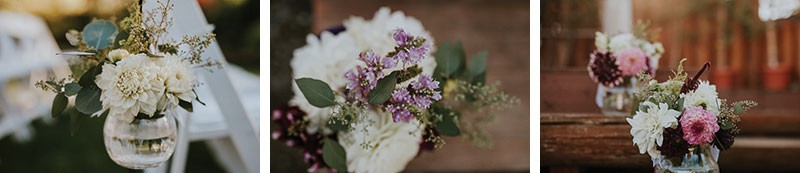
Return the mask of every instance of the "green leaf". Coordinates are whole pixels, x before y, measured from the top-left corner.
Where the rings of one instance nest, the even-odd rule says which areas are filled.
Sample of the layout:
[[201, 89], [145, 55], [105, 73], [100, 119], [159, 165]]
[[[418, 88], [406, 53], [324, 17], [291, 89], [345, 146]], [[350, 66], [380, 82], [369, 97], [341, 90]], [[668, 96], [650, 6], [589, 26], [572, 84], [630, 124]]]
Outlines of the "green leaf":
[[719, 125], [721, 130], [726, 130], [730, 129], [734, 127], [734, 124], [731, 122], [727, 120], [723, 120], [725, 119], [721, 120], [720, 121]]
[[294, 80], [297, 84], [299, 89], [300, 89], [304, 96], [311, 105], [321, 108], [331, 106], [336, 104], [333, 93], [329, 85], [322, 81], [314, 79], [308, 78], [302, 78]]
[[96, 85], [94, 81], [96, 76], [100, 74], [102, 71], [102, 63], [92, 67], [86, 71], [86, 73], [81, 76], [79, 81], [78, 83], [84, 88], [94, 86], [96, 87]]
[[487, 51], [481, 51], [472, 57], [469, 62], [467, 68], [467, 74], [468, 80], [469, 80], [473, 83], [485, 83], [486, 65], [487, 61], [488, 53]]
[[193, 112], [193, 106], [191, 102], [183, 101], [184, 100], [179, 100], [179, 106], [183, 108], [189, 112]]
[[744, 110], [741, 104], [735, 104], [733, 105], [734, 107], [734, 113], [738, 115], [739, 114], [745, 113], [744, 112]]
[[[348, 131], [349, 129], [349, 124], [345, 124], [344, 121], [342, 121], [336, 118], [331, 118], [331, 120], [327, 125], [331, 130], [338, 131]], [[347, 121], [351, 121], [352, 120], [351, 116], [346, 116], [343, 118]]]
[[82, 32], [82, 38], [86, 44], [96, 50], [100, 50], [108, 47], [114, 42], [115, 38], [118, 33], [117, 26], [112, 22], [108, 20], [95, 20], [85, 26]]
[[460, 131], [456, 124], [455, 120], [455, 116], [457, 116], [458, 112], [445, 108], [439, 107], [435, 107], [433, 111], [437, 113], [438, 114], [442, 115], [442, 121], [436, 121], [435, 125], [435, 130], [440, 133], [447, 136], [456, 136], [460, 135]]
[[337, 172], [347, 172], [346, 157], [346, 153], [343, 147], [335, 141], [328, 138], [324, 139], [323, 152], [323, 159], [327, 165], [337, 170]]
[[440, 45], [439, 50], [435, 53], [437, 65], [436, 69], [437, 75], [441, 75], [443, 77], [450, 77], [456, 75], [460, 68], [463, 68], [464, 57], [463, 54], [463, 49], [460, 42], [455, 45], [451, 45], [445, 42]]
[[67, 97], [63, 94], [57, 94], [54, 99], [53, 104], [52, 102], [51, 116], [54, 118], [58, 116], [63, 112], [66, 107], [68, 103], [68, 101]]
[[67, 96], [72, 96], [78, 93], [82, 87], [77, 83], [69, 83], [65, 85], [65, 90], [64, 94]]
[[397, 74], [394, 72], [378, 80], [376, 86], [373, 90], [368, 93], [368, 102], [371, 104], [382, 104], [389, 99], [390, 96], [395, 87], [397, 80]]
[[80, 90], [77, 95], [76, 99], [75, 108], [81, 113], [90, 115], [102, 109], [102, 105], [100, 101], [100, 90], [96, 87], [85, 87]]
[[685, 110], [684, 109], [684, 107], [683, 106], [685, 101], [684, 98], [679, 98], [676, 103], [676, 110], [681, 111]]

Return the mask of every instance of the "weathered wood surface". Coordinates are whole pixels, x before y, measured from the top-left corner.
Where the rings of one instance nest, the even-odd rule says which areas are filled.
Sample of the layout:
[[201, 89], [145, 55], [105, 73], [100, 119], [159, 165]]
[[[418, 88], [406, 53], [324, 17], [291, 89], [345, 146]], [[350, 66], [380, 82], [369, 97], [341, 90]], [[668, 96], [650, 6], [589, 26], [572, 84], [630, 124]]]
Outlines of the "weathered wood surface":
[[[639, 154], [637, 148], [632, 142], [632, 137], [629, 132], [630, 127], [625, 121], [625, 117], [607, 117], [597, 113], [541, 113], [541, 157], [543, 166], [598, 167], [637, 168], [646, 168], [651, 167], [649, 156], [645, 154]], [[769, 113], [753, 112], [742, 115], [743, 121], [750, 124], [742, 123], [742, 133], [737, 137], [732, 149], [721, 153], [719, 163], [722, 170], [745, 170], [798, 171], [800, 168], [793, 159], [800, 155], [800, 129], [792, 127], [778, 131], [768, 126], [782, 126], [766, 122], [777, 122], [781, 121], [796, 122], [800, 120], [800, 116], [783, 115], [779, 116], [774, 116]]]
[[[573, 70], [542, 70], [541, 125], [541, 157], [543, 166], [558, 168], [569, 167], [595, 168], [604, 167], [644, 169], [651, 167], [649, 156], [638, 153], [637, 147], [633, 144], [629, 126], [623, 117], [607, 117], [600, 114], [594, 100], [597, 85], [589, 78], [586, 70], [577, 69]], [[733, 90], [729, 91], [720, 91], [720, 97], [731, 101], [749, 99], [759, 102], [759, 107], [742, 115], [742, 121], [738, 125], [742, 130], [735, 142], [732, 149], [721, 153], [719, 163], [722, 170], [753, 171], [800, 171], [800, 166], [793, 161], [800, 153], [800, 105], [800, 93], [792, 92], [771, 92], [748, 90]], [[660, 70], [657, 75], [658, 80], [662, 81], [671, 76], [670, 72]]]

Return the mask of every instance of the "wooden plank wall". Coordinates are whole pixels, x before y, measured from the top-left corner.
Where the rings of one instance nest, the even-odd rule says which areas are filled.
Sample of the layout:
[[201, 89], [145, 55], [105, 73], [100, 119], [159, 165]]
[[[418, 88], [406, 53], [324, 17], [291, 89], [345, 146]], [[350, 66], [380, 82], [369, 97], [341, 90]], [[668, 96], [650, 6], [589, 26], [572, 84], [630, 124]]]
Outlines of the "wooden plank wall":
[[494, 113], [498, 114], [496, 121], [489, 129], [495, 143], [492, 149], [480, 149], [459, 138], [447, 138], [447, 143], [443, 149], [431, 153], [427, 152], [414, 159], [407, 167], [408, 172], [446, 172], [525, 171], [529, 170], [530, 146], [529, 129], [530, 115], [529, 101], [530, 59], [529, 20], [529, 1], [521, 0], [494, 1], [488, 0], [457, 0], [403, 1], [373, 0], [348, 0], [338, 1], [316, 0], [312, 6], [313, 12], [312, 32], [317, 33], [327, 28], [340, 25], [343, 20], [351, 16], [362, 16], [369, 20], [381, 6], [387, 6], [394, 10], [401, 10], [407, 15], [417, 18], [433, 36], [437, 42], [462, 40], [468, 56], [483, 50], [489, 51], [487, 81], [500, 81], [502, 85], [501, 89], [521, 99], [520, 105], [508, 110]]
[[[725, 69], [735, 74], [733, 89], [761, 89], [761, 74], [766, 62], [766, 49], [764, 23], [757, 19], [757, 1], [680, 0], [674, 1], [644, 0], [634, 0], [634, 20], [648, 21], [652, 23], [652, 27], [662, 29], [658, 36], [666, 51], [660, 62], [660, 68], [674, 68], [681, 58], [689, 58], [687, 65], [691, 67], [698, 67], [707, 61], [711, 61], [715, 69]], [[585, 68], [590, 54], [594, 49], [594, 32], [601, 30], [599, 3], [599, 1], [548, 1], [542, 3], [541, 62], [543, 68], [556, 68], [579, 69]], [[776, 25], [778, 38], [778, 52], [781, 63], [792, 67], [792, 80], [796, 82], [800, 73], [800, 68], [796, 68], [800, 63], [800, 20], [796, 17], [778, 21]]]

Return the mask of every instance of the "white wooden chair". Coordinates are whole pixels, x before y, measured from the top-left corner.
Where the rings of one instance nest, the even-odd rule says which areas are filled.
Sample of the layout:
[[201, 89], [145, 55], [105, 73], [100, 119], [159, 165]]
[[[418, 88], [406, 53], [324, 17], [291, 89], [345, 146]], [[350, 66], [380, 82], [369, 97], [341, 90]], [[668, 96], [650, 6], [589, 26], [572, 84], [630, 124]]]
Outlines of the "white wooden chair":
[[31, 121], [43, 116], [48, 115], [54, 94], [42, 91], [34, 87], [35, 82], [46, 79], [51, 71], [58, 78], [63, 78], [70, 74], [66, 61], [55, 54], [60, 50], [46, 24], [38, 17], [24, 13], [0, 11], [0, 138], [13, 134], [18, 139], [25, 139], [30, 137], [31, 130], [28, 125]]
[[[198, 97], [206, 103], [205, 107], [195, 102], [193, 113], [185, 112], [177, 117], [179, 125], [177, 147], [169, 166], [172, 173], [184, 172], [189, 141], [206, 141], [219, 162], [230, 172], [259, 172], [258, 104], [259, 92], [253, 93], [253, 81], [255, 81], [255, 91], [258, 91], [258, 78], [238, 70], [226, 62], [218, 44], [214, 41], [202, 56], [211, 57], [222, 63], [222, 69], [211, 72], [199, 68], [195, 73], [203, 85], [197, 88]], [[174, 25], [169, 30], [168, 36], [178, 41], [182, 35], [200, 35], [213, 31], [213, 26], [208, 23], [197, 1], [179, 0], [171, 2], [175, 5], [171, 14], [174, 18]], [[154, 0], [144, 0], [143, 9], [152, 9], [156, 5]], [[166, 172], [166, 164], [162, 167], [146, 170], [146, 172]], [[256, 104], [244, 107], [243, 102]]]

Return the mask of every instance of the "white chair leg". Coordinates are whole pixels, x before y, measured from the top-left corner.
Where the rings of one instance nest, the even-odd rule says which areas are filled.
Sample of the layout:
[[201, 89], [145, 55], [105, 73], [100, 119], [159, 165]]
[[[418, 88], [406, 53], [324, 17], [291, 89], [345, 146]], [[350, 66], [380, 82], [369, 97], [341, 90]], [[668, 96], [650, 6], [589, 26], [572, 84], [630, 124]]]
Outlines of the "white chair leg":
[[162, 164], [161, 166], [154, 168], [145, 169], [143, 172], [146, 173], [166, 173], [167, 167], [169, 165], [165, 164]]
[[241, 159], [242, 157], [238, 155], [233, 142], [230, 137], [223, 137], [225, 138], [210, 139], [205, 141], [218, 164], [219, 164], [229, 172], [247, 172], [247, 168], [245, 167], [244, 163]]

